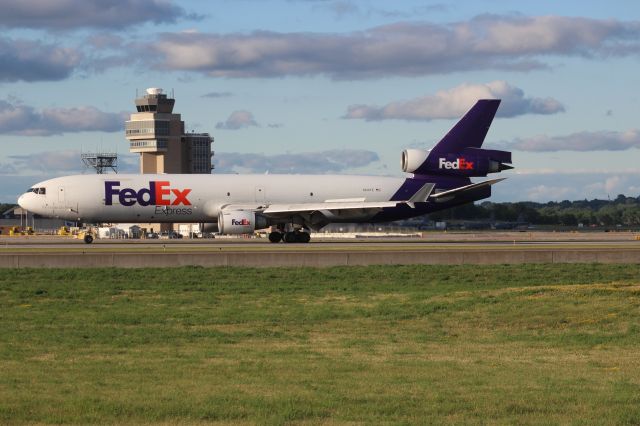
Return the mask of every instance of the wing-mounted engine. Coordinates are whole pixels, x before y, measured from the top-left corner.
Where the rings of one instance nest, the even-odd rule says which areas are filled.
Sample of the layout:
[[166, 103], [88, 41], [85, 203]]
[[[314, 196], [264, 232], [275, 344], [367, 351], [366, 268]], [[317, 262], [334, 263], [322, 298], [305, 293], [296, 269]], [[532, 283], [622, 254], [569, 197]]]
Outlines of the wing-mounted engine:
[[266, 228], [271, 225], [269, 219], [262, 215], [253, 211], [247, 210], [233, 210], [229, 211], [220, 211], [218, 218], [218, 229], [220, 234], [244, 234], [251, 233], [258, 229]]
[[478, 148], [466, 147], [456, 153], [442, 153], [433, 150], [429, 151], [414, 149], [408, 149], [402, 152], [402, 168], [404, 172], [420, 175], [442, 175], [472, 177], [483, 177], [490, 173], [494, 173], [514, 168], [508, 164], [512, 163], [511, 152]]

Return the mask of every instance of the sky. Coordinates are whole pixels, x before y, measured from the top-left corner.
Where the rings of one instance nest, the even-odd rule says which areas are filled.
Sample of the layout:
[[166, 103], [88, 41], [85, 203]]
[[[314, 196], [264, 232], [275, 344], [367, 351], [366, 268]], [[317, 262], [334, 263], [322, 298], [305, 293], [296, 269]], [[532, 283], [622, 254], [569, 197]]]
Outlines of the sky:
[[114, 151], [119, 154], [120, 172], [138, 172], [138, 154], [129, 153], [123, 123], [134, 110], [134, 98], [148, 87], [159, 87], [176, 96], [175, 112], [182, 114], [187, 130], [212, 133], [215, 173], [333, 173], [401, 176], [400, 159], [403, 148], [431, 148], [479, 98], [503, 99], [483, 147], [512, 150], [515, 169], [501, 174], [509, 179], [493, 187], [492, 201], [559, 201], [640, 195], [640, 2], [626, 0], [576, 1], [459, 0], [455, 2], [347, 0], [0, 0], [0, 173], [0, 202], [12, 202], [34, 183], [57, 176], [89, 172], [80, 161], [81, 152]]

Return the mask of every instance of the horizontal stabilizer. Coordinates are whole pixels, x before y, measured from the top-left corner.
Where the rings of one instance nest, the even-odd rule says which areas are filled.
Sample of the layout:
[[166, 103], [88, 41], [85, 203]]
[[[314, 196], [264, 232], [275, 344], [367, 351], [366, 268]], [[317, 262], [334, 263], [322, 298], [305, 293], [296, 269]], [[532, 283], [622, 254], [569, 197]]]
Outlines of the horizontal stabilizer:
[[437, 200], [449, 197], [457, 196], [462, 194], [468, 192], [475, 190], [479, 188], [493, 185], [505, 179], [506, 178], [501, 178], [475, 183], [445, 191], [433, 194], [428, 198]]

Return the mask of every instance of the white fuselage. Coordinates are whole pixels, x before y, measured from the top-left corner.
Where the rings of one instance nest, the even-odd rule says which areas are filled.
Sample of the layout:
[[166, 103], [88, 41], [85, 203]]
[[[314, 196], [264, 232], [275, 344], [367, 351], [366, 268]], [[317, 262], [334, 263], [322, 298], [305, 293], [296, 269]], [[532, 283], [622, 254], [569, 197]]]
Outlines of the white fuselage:
[[[349, 199], [369, 202], [390, 200], [403, 184], [405, 178], [339, 175], [150, 175], [113, 174], [109, 175], [79, 175], [56, 178], [39, 183], [32, 187], [45, 190], [27, 192], [20, 197], [19, 204], [33, 213], [75, 221], [123, 223], [136, 222], [215, 222], [221, 210], [228, 206], [251, 209], [272, 204], [297, 204]], [[352, 217], [354, 221], [368, 219], [364, 213], [362, 218]]]

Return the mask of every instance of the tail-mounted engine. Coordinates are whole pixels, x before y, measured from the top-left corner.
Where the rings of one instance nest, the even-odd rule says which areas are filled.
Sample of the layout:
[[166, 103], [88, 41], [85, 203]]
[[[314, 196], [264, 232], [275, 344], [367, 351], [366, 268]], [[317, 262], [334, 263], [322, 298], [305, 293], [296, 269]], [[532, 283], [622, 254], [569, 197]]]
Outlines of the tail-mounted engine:
[[414, 149], [407, 149], [402, 152], [401, 164], [404, 172], [419, 175], [442, 175], [472, 177], [481, 177], [491, 173], [495, 173], [512, 168], [511, 152], [468, 147], [457, 153], [441, 153], [435, 150], [429, 151]]

